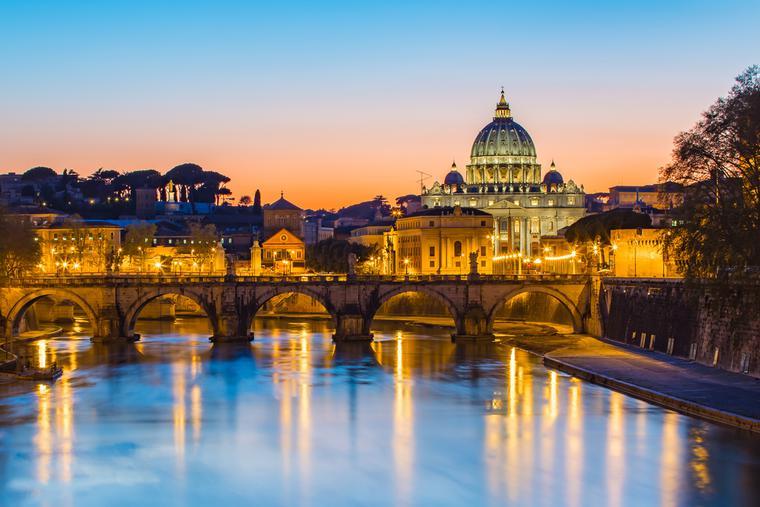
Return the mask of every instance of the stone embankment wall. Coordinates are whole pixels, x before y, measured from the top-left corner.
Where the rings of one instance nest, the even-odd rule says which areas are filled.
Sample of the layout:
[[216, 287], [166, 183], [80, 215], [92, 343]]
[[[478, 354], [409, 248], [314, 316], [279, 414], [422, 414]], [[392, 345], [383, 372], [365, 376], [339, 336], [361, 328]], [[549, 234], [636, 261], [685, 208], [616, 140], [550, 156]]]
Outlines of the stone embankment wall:
[[760, 283], [734, 284], [729, 286], [705, 283], [687, 287], [682, 282], [645, 280], [614, 280], [605, 281], [603, 302], [606, 337], [621, 342], [694, 360], [703, 364], [760, 377]]

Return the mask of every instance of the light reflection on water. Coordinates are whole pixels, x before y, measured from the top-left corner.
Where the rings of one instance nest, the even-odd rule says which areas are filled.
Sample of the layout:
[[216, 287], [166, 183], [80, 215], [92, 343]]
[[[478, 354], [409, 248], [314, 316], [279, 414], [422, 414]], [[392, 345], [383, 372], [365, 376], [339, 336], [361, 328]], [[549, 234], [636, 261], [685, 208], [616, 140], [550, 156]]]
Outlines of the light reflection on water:
[[755, 436], [690, 419], [544, 368], [534, 356], [502, 344], [452, 344], [444, 331], [384, 324], [371, 345], [334, 346], [327, 321], [265, 321], [258, 324], [253, 345], [211, 347], [205, 321], [188, 319], [175, 324], [141, 323], [142, 342], [120, 347], [96, 346], [83, 336], [69, 336], [30, 343], [27, 355], [42, 365], [57, 362], [67, 373], [55, 384], [0, 383], [0, 497], [2, 505], [237, 505], [252, 501], [262, 505], [613, 505], [759, 505], [760, 440]]

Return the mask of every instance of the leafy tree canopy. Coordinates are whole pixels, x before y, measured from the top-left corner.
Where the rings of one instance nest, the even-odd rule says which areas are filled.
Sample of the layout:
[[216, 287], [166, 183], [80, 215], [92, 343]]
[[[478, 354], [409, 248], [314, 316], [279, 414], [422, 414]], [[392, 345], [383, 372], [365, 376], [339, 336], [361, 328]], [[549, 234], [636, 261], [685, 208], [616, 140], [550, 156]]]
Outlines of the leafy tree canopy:
[[317, 272], [323, 272], [346, 273], [348, 270], [348, 254], [353, 253], [357, 256], [357, 260], [364, 261], [376, 253], [374, 248], [333, 238], [329, 238], [321, 241], [315, 245], [311, 245], [307, 251], [307, 266]]
[[760, 268], [760, 165], [760, 67], [754, 65], [736, 78], [736, 83], [725, 98], [719, 98], [703, 115], [693, 128], [675, 137], [672, 163], [660, 171], [662, 180], [679, 182], [687, 187], [679, 214], [683, 224], [665, 237], [665, 248], [679, 259], [685, 275], [690, 279], [723, 276], [743, 276], [746, 270]]
[[56, 177], [57, 173], [52, 169], [48, 167], [38, 166], [25, 171], [22, 176], [22, 180], [29, 181], [38, 181]]
[[13, 278], [20, 277], [32, 270], [39, 263], [41, 256], [41, 247], [36, 234], [30, 222], [13, 215], [7, 213], [0, 208], [0, 238], [12, 238], [12, 241], [0, 240], [0, 278]]
[[651, 225], [651, 219], [648, 215], [624, 209], [617, 209], [603, 213], [587, 216], [570, 225], [565, 233], [566, 240], [571, 243], [583, 243], [597, 241], [604, 245], [610, 245], [610, 232], [612, 229], [635, 228], [647, 227]]

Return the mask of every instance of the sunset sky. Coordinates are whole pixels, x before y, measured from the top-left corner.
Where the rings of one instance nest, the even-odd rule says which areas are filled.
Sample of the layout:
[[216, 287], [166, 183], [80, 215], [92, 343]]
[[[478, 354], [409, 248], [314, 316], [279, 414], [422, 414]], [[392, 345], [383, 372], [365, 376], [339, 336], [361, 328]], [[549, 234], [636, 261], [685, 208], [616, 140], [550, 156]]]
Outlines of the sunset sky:
[[86, 176], [101, 166], [122, 171], [147, 168], [165, 171], [181, 162], [194, 162], [232, 177], [231, 190], [239, 196], [261, 189], [264, 203], [278, 198], [281, 188], [288, 199], [304, 207], [338, 207], [382, 194], [390, 198], [419, 191], [416, 169], [442, 179], [454, 158], [464, 170], [474, 136], [491, 119], [500, 87], [504, 86], [516, 120], [530, 132], [545, 170], [554, 158], [560, 171], [592, 192], [620, 184], [644, 184], [656, 181], [658, 167], [668, 162], [674, 135], [690, 127], [716, 98], [727, 93], [735, 76], [751, 64], [760, 63], [760, 2], [653, 1], [621, 2], [436, 2], [387, 1], [358, 6], [348, 2], [153, 2], [84, 2], [4, 0], [0, 4], [0, 172], [21, 172], [36, 165], [73, 169]]

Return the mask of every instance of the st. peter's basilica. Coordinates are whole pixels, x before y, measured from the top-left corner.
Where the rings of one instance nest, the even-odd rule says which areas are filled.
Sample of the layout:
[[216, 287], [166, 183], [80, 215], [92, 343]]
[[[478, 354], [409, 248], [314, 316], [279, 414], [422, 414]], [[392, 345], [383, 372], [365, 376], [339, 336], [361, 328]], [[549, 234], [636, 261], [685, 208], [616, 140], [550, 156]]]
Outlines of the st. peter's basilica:
[[585, 215], [585, 196], [583, 188], [570, 180], [566, 182], [552, 161], [550, 170], [542, 176], [541, 165], [537, 162], [535, 145], [527, 131], [513, 119], [509, 105], [502, 91], [493, 120], [478, 133], [472, 146], [470, 162], [466, 168], [465, 178], [453, 163], [442, 184], [436, 181], [430, 188], [422, 188], [422, 205], [429, 208], [456, 206], [478, 208], [494, 216], [494, 251], [496, 255], [520, 252], [526, 255], [539, 255], [542, 237], [556, 236], [559, 229], [570, 225]]

